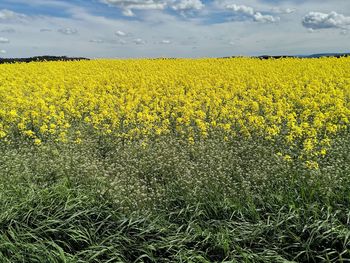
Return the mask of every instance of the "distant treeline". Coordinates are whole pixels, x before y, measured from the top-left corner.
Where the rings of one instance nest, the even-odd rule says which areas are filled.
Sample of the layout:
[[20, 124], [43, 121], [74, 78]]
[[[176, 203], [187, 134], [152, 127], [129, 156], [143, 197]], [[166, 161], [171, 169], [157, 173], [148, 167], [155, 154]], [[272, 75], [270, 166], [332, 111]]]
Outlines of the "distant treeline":
[[[90, 59], [82, 57], [78, 57], [56, 56], [34, 56], [36, 57], [22, 58], [0, 58], [0, 64], [9, 63], [15, 63], [19, 62], [26, 63], [32, 62], [55, 61], [65, 61], [86, 60], [90, 60]], [[266, 59], [271, 59], [294, 58], [313, 58], [330, 57], [334, 57], [338, 58], [343, 57], [350, 57], [350, 53], [325, 53], [323, 54], [301, 55], [289, 56], [285, 55], [275, 56], [266, 55], [258, 56], [252, 56], [253, 58]], [[177, 59], [179, 58], [165, 57], [163, 58], [152, 58], [155, 60], [160, 60]], [[228, 58], [243, 57], [245, 56], [229, 56], [225, 57], [221, 57], [224, 58]]]
[[[350, 53], [323, 53], [321, 54], [303, 55], [299, 55], [289, 56], [285, 55], [275, 56], [266, 55], [258, 56], [253, 56], [254, 58], [265, 59], [273, 59], [292, 58], [315, 58], [330, 57], [334, 57], [338, 58], [345, 57], [349, 57], [350, 55]], [[230, 57], [223, 57], [226, 58], [233, 58], [236, 56], [232, 56]]]
[[87, 58], [79, 57], [75, 57], [57, 56], [34, 56], [36, 57], [22, 58], [0, 58], [0, 64], [9, 63], [23, 62], [24, 63], [34, 62], [53, 61], [67, 61], [84, 60], [88, 60]]

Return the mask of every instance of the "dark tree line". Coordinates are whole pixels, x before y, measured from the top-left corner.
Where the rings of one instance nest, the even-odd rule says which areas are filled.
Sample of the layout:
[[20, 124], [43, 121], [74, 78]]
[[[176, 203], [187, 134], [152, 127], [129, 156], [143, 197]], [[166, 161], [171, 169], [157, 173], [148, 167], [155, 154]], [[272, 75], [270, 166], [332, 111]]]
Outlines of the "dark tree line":
[[0, 58], [0, 64], [9, 63], [14, 63], [21, 62], [25, 63], [34, 62], [53, 61], [67, 61], [84, 60], [88, 60], [87, 58], [79, 57], [75, 57], [57, 56], [34, 56], [36, 57], [22, 58]]
[[[0, 64], [9, 63], [15, 63], [19, 62], [26, 63], [33, 62], [54, 61], [66, 61], [85, 60], [89, 60], [88, 58], [80, 57], [55, 56], [34, 56], [36, 57], [22, 58], [0, 58]], [[327, 53], [323, 54], [317, 54], [309, 55], [303, 56], [305, 55], [289, 56], [282, 55], [280, 56], [272, 56], [268, 55], [256, 56], [256, 58], [265, 59], [271, 59], [292, 58], [313, 58], [330, 57], [334, 57], [338, 58], [343, 57], [349, 57], [350, 53]], [[155, 58], [156, 60], [161, 59], [177, 59], [175, 58]], [[222, 57], [225, 58], [233, 58], [237, 56], [229, 56], [227, 57]]]
[[[334, 57], [338, 58], [345, 57], [349, 57], [350, 55], [350, 53], [324, 53], [320, 54], [304, 55], [299, 55], [291, 56], [283, 55], [275, 56], [267, 55], [255, 56], [255, 58], [264, 59], [272, 59], [291, 58], [315, 58], [330, 57]], [[223, 57], [226, 58], [232, 58], [235, 56], [230, 56], [232, 57]]]

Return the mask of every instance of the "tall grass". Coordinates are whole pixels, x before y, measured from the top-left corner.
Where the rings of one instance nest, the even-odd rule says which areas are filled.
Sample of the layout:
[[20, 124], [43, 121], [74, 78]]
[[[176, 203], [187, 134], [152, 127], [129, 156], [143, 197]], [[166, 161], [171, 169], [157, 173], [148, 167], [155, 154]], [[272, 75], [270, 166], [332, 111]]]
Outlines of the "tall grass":
[[349, 135], [343, 134], [334, 140], [332, 149], [327, 156], [318, 160], [321, 167], [317, 170], [306, 169], [303, 160], [287, 161], [275, 154], [277, 145], [267, 141], [237, 140], [223, 141], [215, 137], [190, 145], [172, 136], [151, 140], [146, 147], [140, 142], [125, 143], [106, 136], [91, 136], [90, 140], [78, 145], [51, 142], [38, 146], [19, 140], [14, 143], [0, 143], [0, 262], [328, 262], [350, 262], [350, 228], [350, 178]]

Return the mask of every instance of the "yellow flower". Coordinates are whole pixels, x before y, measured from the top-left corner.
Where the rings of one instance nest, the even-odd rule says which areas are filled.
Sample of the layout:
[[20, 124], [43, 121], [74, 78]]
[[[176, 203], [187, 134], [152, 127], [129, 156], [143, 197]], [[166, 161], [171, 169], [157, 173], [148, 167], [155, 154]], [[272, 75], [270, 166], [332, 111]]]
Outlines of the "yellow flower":
[[6, 133], [5, 132], [0, 130], [0, 139], [6, 137]]
[[319, 168], [319, 166], [317, 162], [313, 161], [306, 161], [306, 167], [311, 170], [318, 170]]
[[285, 161], [290, 162], [292, 161], [292, 157], [290, 155], [286, 155], [283, 157]]
[[321, 149], [320, 153], [323, 157], [324, 156], [327, 154], [327, 150], [325, 149]]
[[34, 137], [35, 133], [31, 130], [26, 130], [22, 133], [25, 133], [23, 134], [29, 137]]
[[[280, 150], [283, 154], [302, 145], [303, 147], [299, 154], [307, 158], [325, 155], [332, 142], [333, 137], [348, 128], [350, 119], [349, 58], [324, 58], [317, 60], [286, 59], [265, 61], [247, 58], [230, 59], [124, 60], [99, 60], [72, 62], [48, 62], [25, 64], [0, 65], [0, 139], [10, 138], [12, 133], [26, 136], [43, 138], [49, 137], [59, 141], [73, 141], [77, 138], [84, 139], [82, 135], [75, 135], [74, 131], [88, 128], [104, 135], [117, 136], [126, 140], [145, 139], [149, 136], [160, 136], [173, 133], [192, 144], [197, 140], [207, 139], [212, 132], [219, 131], [224, 141], [236, 136], [259, 137], [284, 143]], [[254, 67], [254, 74], [250, 71]]]

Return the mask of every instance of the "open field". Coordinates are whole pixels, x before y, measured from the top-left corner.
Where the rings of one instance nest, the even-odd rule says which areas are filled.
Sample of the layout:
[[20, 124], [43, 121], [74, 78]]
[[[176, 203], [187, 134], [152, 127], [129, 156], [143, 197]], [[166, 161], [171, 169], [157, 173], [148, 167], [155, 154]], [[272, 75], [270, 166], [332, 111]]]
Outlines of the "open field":
[[119, 60], [101, 60], [0, 65], [0, 262], [350, 262], [350, 253], [350, 58], [297, 59], [293, 58], [267, 60], [236, 58], [231, 59]]

